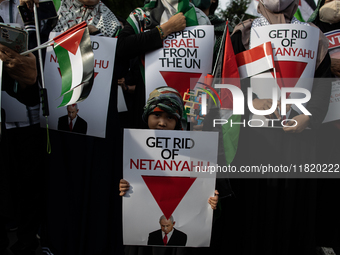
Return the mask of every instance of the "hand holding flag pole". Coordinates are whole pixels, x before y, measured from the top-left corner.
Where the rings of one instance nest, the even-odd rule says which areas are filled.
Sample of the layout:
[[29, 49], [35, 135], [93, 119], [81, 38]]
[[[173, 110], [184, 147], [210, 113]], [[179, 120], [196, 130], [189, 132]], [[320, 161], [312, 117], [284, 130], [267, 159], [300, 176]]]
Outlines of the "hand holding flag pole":
[[[39, 45], [31, 51], [40, 50], [49, 46], [53, 46], [59, 65], [59, 69], [61, 74], [62, 80], [61, 96], [63, 97], [63, 101], [58, 107], [64, 106], [80, 102], [86, 99], [89, 95], [93, 86], [94, 76], [94, 55], [92, 49], [91, 41], [87, 25], [85, 21], [83, 21], [43, 44]], [[22, 54], [28, 53], [29, 51], [27, 51]]]

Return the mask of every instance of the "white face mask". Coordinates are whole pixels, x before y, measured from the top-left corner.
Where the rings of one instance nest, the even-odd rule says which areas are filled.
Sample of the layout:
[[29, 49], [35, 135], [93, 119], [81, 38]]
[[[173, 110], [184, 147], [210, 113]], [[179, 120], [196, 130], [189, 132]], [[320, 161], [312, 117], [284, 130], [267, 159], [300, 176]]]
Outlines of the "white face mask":
[[320, 8], [319, 13], [320, 21], [327, 23], [332, 24], [340, 22], [340, 1], [334, 0], [334, 1], [326, 3]]
[[294, 0], [260, 0], [261, 2], [265, 7], [265, 8], [274, 13], [278, 13], [286, 9]]

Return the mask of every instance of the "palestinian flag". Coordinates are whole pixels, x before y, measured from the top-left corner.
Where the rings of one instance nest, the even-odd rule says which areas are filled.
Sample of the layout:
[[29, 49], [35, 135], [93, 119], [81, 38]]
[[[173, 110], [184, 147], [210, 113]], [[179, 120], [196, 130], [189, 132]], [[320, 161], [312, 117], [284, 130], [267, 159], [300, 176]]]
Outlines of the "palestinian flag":
[[299, 2], [298, 9], [294, 15], [297, 19], [303, 22], [307, 21], [312, 14], [316, 8], [316, 4], [315, 4], [314, 0], [299, 0]]
[[[222, 84], [230, 84], [234, 85], [239, 88], [241, 88], [238, 69], [236, 59], [232, 45], [228, 25], [228, 21], [226, 24], [226, 33], [224, 42], [221, 47], [224, 47], [223, 55], [221, 54], [220, 58], [223, 60], [219, 67], [221, 75], [222, 80]], [[230, 122], [241, 122], [241, 116], [232, 114], [228, 119], [228, 123], [222, 126], [223, 139], [223, 143], [225, 151], [225, 155], [228, 166], [232, 162], [236, 154], [238, 143], [240, 129], [240, 125], [235, 125], [231, 126]], [[230, 91], [225, 89], [221, 89], [221, 96], [222, 104], [221, 108], [232, 108], [233, 99]], [[226, 83], [228, 79], [230, 82]]]
[[94, 77], [94, 55], [92, 49], [89, 33], [86, 22], [82, 22], [63, 33], [53, 39], [54, 43], [53, 45], [58, 61], [62, 78], [62, 83], [61, 96], [63, 96], [63, 100], [59, 107], [68, 105], [80, 102], [87, 98], [92, 88]]
[[[229, 31], [228, 26], [228, 22], [226, 22], [226, 26], [219, 52], [214, 69], [213, 74], [205, 78], [214, 77], [213, 83], [216, 89], [219, 88], [216, 84], [230, 84], [240, 88], [240, 78], [237, 64], [236, 59], [232, 45]], [[221, 103], [219, 111], [219, 115], [220, 119], [227, 119], [228, 121], [226, 124], [222, 125], [222, 131], [223, 146], [224, 148], [226, 161], [228, 166], [232, 162], [236, 154], [238, 143], [240, 129], [240, 125], [230, 125], [231, 121], [234, 123], [241, 121], [241, 115], [235, 115], [232, 113], [233, 103], [233, 98], [231, 93], [228, 89], [222, 88], [220, 90], [220, 99]]]

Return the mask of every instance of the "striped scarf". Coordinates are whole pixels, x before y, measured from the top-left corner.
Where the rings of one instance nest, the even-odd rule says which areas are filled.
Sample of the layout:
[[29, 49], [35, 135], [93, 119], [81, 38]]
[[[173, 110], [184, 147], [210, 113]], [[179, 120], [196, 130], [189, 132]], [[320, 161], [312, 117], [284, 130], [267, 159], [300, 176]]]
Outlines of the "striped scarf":
[[99, 1], [99, 3], [93, 6], [86, 6], [77, 0], [62, 0], [60, 7], [58, 11], [58, 22], [56, 26], [53, 30], [53, 32], [63, 32], [76, 24], [86, 21], [87, 25], [92, 25], [96, 27], [104, 36], [111, 37], [115, 37], [120, 29], [121, 28], [120, 24], [118, 20], [115, 16], [108, 8], [105, 4]]
[[179, 12], [182, 12], [186, 18], [187, 26], [194, 26], [198, 24], [195, 7], [187, 0], [151, 0], [143, 6], [145, 7], [138, 8], [131, 12], [127, 20], [134, 29], [136, 34], [141, 33], [158, 25], [162, 24], [166, 22], [174, 15]]

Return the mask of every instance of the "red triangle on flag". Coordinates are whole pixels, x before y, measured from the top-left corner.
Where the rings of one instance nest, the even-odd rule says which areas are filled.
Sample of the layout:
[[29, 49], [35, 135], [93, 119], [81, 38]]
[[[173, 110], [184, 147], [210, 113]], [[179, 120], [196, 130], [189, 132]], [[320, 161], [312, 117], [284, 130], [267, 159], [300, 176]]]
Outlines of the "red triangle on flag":
[[[277, 80], [277, 84], [278, 84], [280, 88], [285, 87], [295, 87], [296, 85], [307, 65], [307, 63], [305, 62], [289, 61], [274, 61]], [[272, 71], [271, 69], [271, 73], [274, 78], [275, 78], [273, 69]], [[287, 93], [287, 97], [288, 97], [290, 93]]]
[[183, 96], [187, 89], [190, 89], [190, 79], [194, 79], [192, 84], [196, 84], [200, 77], [201, 77], [202, 73], [179, 72], [165, 71], [160, 71], [161, 74], [167, 85], [167, 86], [171, 87], [175, 89]]
[[65, 36], [54, 40], [55, 42], [56, 43], [73, 54], [75, 55], [76, 53], [82, 38], [85, 30], [85, 28], [83, 28], [79, 30], [74, 32], [75, 33], [65, 35]]
[[189, 189], [192, 185], [196, 178], [186, 177], [162, 176], [142, 176], [143, 179], [150, 191], [160, 208], [166, 218], [169, 219], [172, 214], [175, 210]]

